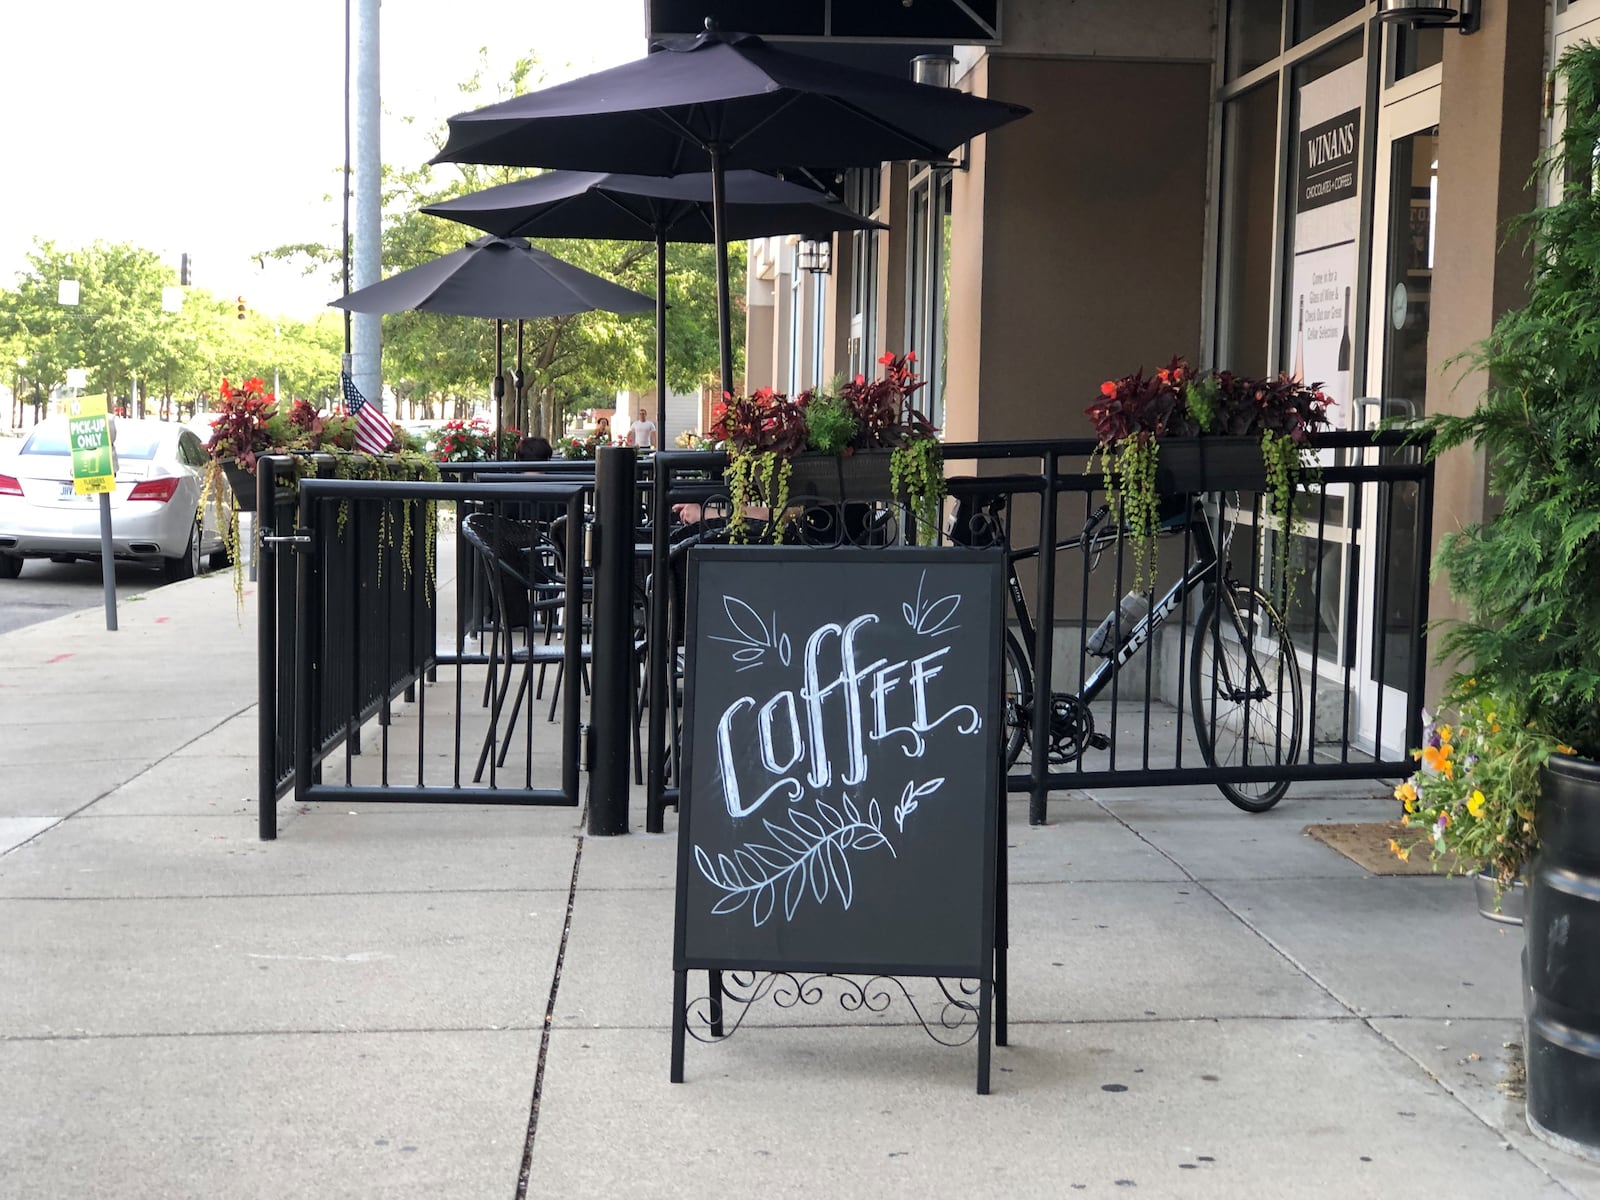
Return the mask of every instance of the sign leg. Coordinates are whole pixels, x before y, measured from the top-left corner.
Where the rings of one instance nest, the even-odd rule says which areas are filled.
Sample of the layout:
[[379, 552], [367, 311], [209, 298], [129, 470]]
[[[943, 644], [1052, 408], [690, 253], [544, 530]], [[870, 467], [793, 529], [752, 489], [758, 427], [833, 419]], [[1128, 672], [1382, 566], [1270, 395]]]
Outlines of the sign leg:
[[710, 1028], [711, 1035], [719, 1038], [724, 1036], [722, 971], [711, 969], [708, 973]]
[[669, 1082], [683, 1083], [685, 1046], [687, 989], [687, 970], [676, 970], [674, 976], [671, 1051]]
[[995, 1045], [1007, 1045], [1006, 1003], [1007, 985], [1007, 960], [1009, 936], [1008, 905], [1008, 856], [1005, 831], [1003, 824], [997, 842], [996, 900], [995, 904], [996, 924], [994, 939], [994, 959], [993, 966], [995, 993]]
[[979, 1011], [977, 1082], [977, 1094], [989, 1095], [990, 1086], [993, 991], [991, 982], [985, 979], [980, 985]]

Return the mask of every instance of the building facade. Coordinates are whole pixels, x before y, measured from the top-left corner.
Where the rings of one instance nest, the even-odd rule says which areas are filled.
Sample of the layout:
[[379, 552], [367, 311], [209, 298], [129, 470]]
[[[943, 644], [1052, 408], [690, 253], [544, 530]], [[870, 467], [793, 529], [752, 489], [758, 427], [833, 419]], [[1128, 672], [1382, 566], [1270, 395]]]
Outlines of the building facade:
[[[1385, 417], [1470, 409], [1485, 382], [1452, 361], [1524, 297], [1530, 260], [1506, 226], [1540, 199], [1529, 180], [1561, 112], [1550, 71], [1565, 47], [1600, 34], [1600, 0], [1482, 0], [1468, 5], [1467, 28], [1418, 27], [1383, 17], [1397, 0], [1002, 0], [987, 5], [921, 0], [871, 37], [840, 34], [832, 0], [780, 5], [786, 28], [762, 27], [761, 5], [743, 5], [756, 33], [802, 38], [826, 54], [838, 41], [892, 43], [901, 63], [925, 53], [953, 59], [952, 85], [1032, 107], [1032, 115], [956, 151], [950, 163], [894, 164], [834, 181], [849, 203], [891, 226], [888, 232], [835, 237], [827, 275], [799, 269], [804, 246], [772, 238], [750, 248], [748, 384], [793, 392], [872, 365], [883, 350], [916, 350], [929, 382], [927, 402], [950, 441], [1090, 435], [1084, 411], [1102, 380], [1181, 357], [1250, 375], [1300, 370], [1332, 395], [1341, 428], [1366, 429]], [[1339, 496], [1331, 534], [1296, 551], [1302, 561], [1320, 560], [1321, 593], [1304, 606], [1330, 661], [1353, 667], [1364, 712], [1406, 671], [1416, 621], [1400, 601], [1424, 556], [1415, 512], [1358, 524]], [[1440, 461], [1431, 526], [1436, 535], [1482, 517], [1487, 501], [1483, 463], [1464, 450]], [[668, 33], [691, 20], [677, 0], [653, 0], [652, 28]], [[1451, 612], [1449, 595], [1435, 584], [1432, 614]], [[1364, 737], [1389, 741], [1399, 730], [1365, 729]]]

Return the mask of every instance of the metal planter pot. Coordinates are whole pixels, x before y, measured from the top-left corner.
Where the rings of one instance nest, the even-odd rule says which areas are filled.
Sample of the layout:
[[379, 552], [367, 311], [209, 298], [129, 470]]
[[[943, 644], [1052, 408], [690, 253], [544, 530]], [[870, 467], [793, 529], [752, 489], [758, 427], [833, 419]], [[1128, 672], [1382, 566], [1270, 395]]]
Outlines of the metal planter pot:
[[1566, 1151], [1600, 1162], [1600, 763], [1559, 754], [1550, 759], [1544, 774], [1537, 819], [1540, 848], [1530, 870], [1523, 961], [1527, 1010], [1527, 1122], [1536, 1136]]
[[1205, 436], [1193, 438], [1160, 439], [1156, 467], [1157, 491], [1163, 495], [1225, 491], [1262, 492], [1266, 487], [1266, 471], [1259, 438], [1246, 436]]

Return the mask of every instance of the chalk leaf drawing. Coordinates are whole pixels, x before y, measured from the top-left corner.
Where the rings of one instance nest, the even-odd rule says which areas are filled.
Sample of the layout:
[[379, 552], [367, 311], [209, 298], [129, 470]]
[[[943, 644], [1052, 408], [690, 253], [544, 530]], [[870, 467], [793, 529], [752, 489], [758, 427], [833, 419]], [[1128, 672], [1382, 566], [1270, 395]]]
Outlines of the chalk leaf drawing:
[[902, 603], [902, 615], [907, 625], [917, 634], [931, 637], [954, 631], [960, 626], [950, 624], [959, 606], [960, 594], [951, 594], [941, 598], [924, 601], [922, 592], [926, 576], [925, 570], [920, 577], [915, 603]]
[[894, 809], [894, 818], [899, 829], [903, 834], [905, 819], [919, 807], [919, 798], [933, 793], [943, 784], [944, 778], [940, 777], [919, 785], [912, 781], [906, 783], [901, 799]]
[[728, 643], [738, 647], [732, 654], [732, 659], [740, 672], [758, 667], [768, 650], [776, 650], [780, 661], [785, 667], [791, 664], [791, 645], [788, 635], [778, 633], [776, 612], [770, 626], [748, 603], [736, 597], [724, 596], [723, 605], [730, 624], [738, 636], [733, 637], [713, 635], [711, 640]]
[[749, 842], [729, 853], [711, 854], [698, 845], [693, 852], [701, 875], [724, 896], [710, 910], [715, 914], [731, 914], [749, 905], [754, 925], [760, 927], [774, 915], [781, 895], [783, 920], [791, 920], [808, 892], [819, 905], [835, 893], [846, 911], [852, 904], [855, 887], [847, 853], [885, 847], [897, 857], [883, 829], [878, 800], [870, 801], [865, 817], [848, 795], [842, 799], [843, 811], [820, 799], [815, 801], [816, 816], [790, 808], [787, 826], [763, 818], [771, 843]]

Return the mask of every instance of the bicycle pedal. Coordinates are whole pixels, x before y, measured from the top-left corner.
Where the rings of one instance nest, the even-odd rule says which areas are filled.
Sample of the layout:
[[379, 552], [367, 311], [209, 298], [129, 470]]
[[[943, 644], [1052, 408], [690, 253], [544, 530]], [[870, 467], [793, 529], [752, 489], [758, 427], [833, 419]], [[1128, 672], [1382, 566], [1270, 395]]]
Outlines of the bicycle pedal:
[[1088, 744], [1091, 748], [1098, 750], [1105, 750], [1109, 748], [1111, 743], [1109, 738], [1105, 733], [1097, 731], [1089, 735]]

